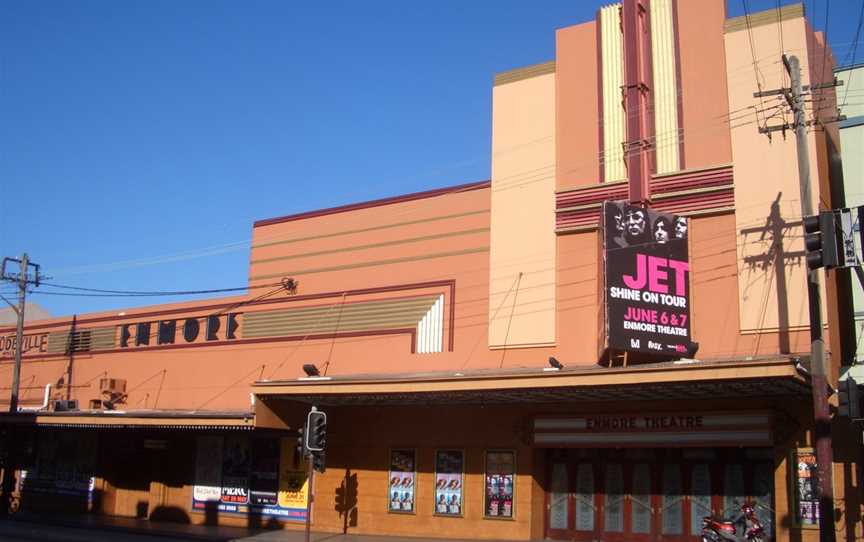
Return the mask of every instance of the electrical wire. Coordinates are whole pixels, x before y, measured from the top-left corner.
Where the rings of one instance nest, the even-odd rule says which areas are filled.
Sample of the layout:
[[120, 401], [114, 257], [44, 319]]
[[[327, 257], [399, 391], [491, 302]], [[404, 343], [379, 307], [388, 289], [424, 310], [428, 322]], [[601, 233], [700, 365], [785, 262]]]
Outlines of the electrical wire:
[[[857, 49], [864, 20], [864, 1], [862, 1], [855, 36], [853, 40], [854, 44], [852, 49], [850, 50], [851, 56], [851, 61], [850, 66], [854, 66], [857, 53]], [[849, 70], [849, 76], [845, 82], [846, 89], [845, 89], [842, 107], [846, 106], [851, 84], [852, 78], [856, 70]], [[844, 59], [844, 66], [849, 58], [848, 54], [846, 59]]]
[[[92, 288], [60, 284], [49, 281], [42, 281], [42, 285], [56, 288], [105, 294], [116, 294], [124, 296], [169, 296], [192, 295], [234, 292], [262, 288], [271, 288], [275, 286], [282, 286], [282, 283], [273, 283], [258, 285], [251, 285], [239, 287], [198, 290], [172, 291], [138, 291], [116, 290]], [[60, 293], [52, 293], [55, 295], [68, 295]], [[52, 292], [42, 292], [50, 294]]]
[[[747, 4], [747, 0], [742, 0], [742, 4], [744, 9], [746, 30], [747, 29], [749, 45], [753, 64], [754, 74], [759, 95], [760, 105], [764, 110], [764, 103], [762, 95], [761, 97], [762, 89], [762, 83], [760, 79], [761, 72], [759, 69], [757, 60], [750, 19], [749, 9]], [[758, 121], [758, 114], [757, 116], [757, 123]]]

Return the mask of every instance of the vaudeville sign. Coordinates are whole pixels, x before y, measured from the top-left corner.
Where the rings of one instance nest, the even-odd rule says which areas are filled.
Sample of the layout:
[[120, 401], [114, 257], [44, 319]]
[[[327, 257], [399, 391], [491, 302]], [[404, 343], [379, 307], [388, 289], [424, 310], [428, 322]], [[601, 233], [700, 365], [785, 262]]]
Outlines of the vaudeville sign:
[[692, 357], [697, 346], [691, 341], [688, 237], [688, 223], [686, 218], [632, 205], [626, 202], [606, 201], [603, 205], [603, 237], [605, 317], [605, 342], [603, 350], [636, 352], [666, 357]]

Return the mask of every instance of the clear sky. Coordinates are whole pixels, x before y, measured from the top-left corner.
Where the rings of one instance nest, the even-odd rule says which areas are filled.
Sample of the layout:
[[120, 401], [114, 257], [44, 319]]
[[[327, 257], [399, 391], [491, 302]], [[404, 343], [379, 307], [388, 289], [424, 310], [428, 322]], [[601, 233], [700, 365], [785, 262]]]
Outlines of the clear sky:
[[[0, 256], [17, 256], [26, 251], [56, 283], [94, 288], [133, 290], [192, 290], [243, 286], [247, 279], [250, 230], [254, 220], [489, 178], [492, 76], [497, 72], [554, 59], [554, 29], [592, 19], [601, 2], [584, 0], [487, 0], [286, 2], [282, 1], [152, 0], [0, 1]], [[824, 30], [828, 6], [828, 35], [839, 60], [850, 58], [862, 0], [807, 0], [806, 9], [818, 28]], [[32, 297], [56, 316], [173, 301], [171, 297], [67, 297], [40, 293], [63, 291], [41, 286]], [[748, 0], [750, 12], [776, 7], [776, 0]], [[742, 1], [730, 1], [729, 16], [743, 14]], [[14, 289], [6, 283], [0, 290], [7, 298]], [[855, 57], [864, 60], [864, 44]]]

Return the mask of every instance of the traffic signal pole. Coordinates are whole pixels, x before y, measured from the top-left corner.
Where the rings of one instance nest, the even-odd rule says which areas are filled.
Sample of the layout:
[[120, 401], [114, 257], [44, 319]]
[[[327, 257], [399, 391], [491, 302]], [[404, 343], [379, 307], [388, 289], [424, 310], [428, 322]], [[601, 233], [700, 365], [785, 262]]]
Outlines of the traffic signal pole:
[[312, 454], [311, 452], [306, 454], [308, 466], [307, 471], [307, 482], [308, 486], [306, 511], [305, 526], [305, 542], [310, 542], [311, 532], [311, 516], [312, 504], [314, 497], [313, 487], [314, 469], [314, 463]]
[[314, 499], [313, 483], [315, 470], [320, 468], [320, 472], [324, 473], [324, 451], [326, 446], [327, 414], [312, 406], [307, 416], [306, 423], [302, 435], [302, 450], [308, 462], [307, 471], [307, 482], [308, 486], [305, 529], [305, 542], [310, 542], [311, 530], [311, 512]]
[[[815, 426], [815, 447], [817, 463], [819, 502], [819, 525], [821, 542], [834, 542], [836, 538], [834, 520], [833, 477], [833, 452], [831, 436], [831, 421], [828, 403], [828, 387], [825, 367], [823, 329], [821, 313], [821, 283], [818, 269], [811, 269], [807, 265], [807, 282], [811, 343], [811, 379], [812, 397]], [[798, 58], [794, 55], [787, 58], [784, 54], [783, 60], [791, 79], [791, 91], [786, 95], [794, 114], [794, 127], [796, 143], [802, 217], [813, 216], [811, 196], [809, 152], [806, 137], [806, 123], [802, 93], [801, 72]]]

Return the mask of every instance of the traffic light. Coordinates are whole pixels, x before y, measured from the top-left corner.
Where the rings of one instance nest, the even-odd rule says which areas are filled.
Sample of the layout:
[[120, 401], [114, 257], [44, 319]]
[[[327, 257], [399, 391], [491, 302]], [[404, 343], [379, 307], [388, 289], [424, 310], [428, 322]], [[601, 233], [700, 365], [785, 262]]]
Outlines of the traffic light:
[[855, 420], [861, 417], [858, 384], [851, 375], [839, 382], [839, 415]]
[[312, 456], [313, 465], [313, 469], [323, 474], [326, 469], [326, 461], [325, 452], [321, 452], [313, 453]]
[[837, 235], [835, 224], [835, 217], [833, 211], [821, 211], [819, 215], [804, 217], [803, 222], [805, 234], [806, 261], [809, 269], [814, 270], [822, 267], [833, 268], [838, 266]]
[[325, 412], [319, 411], [314, 406], [307, 416], [305, 447], [309, 452], [319, 452], [324, 451], [326, 444], [327, 417]]
[[293, 459], [294, 468], [298, 467], [305, 454], [304, 437], [304, 429], [300, 428], [298, 431], [298, 435], [295, 447]]

